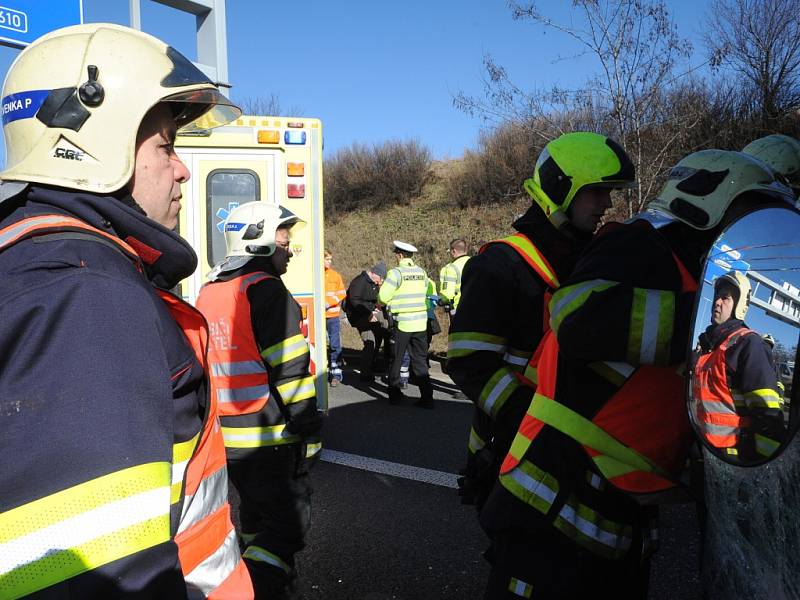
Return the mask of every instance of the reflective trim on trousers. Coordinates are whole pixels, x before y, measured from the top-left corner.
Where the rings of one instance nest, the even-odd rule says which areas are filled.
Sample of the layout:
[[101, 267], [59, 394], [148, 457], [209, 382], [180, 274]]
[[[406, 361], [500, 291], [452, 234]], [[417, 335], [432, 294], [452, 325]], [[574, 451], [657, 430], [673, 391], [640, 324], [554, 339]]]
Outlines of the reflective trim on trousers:
[[277, 555], [259, 546], [248, 546], [242, 557], [253, 561], [266, 563], [271, 565], [284, 571], [287, 575], [291, 573], [291, 567]]
[[509, 582], [508, 591], [518, 596], [528, 599], [532, 598], [532, 585], [528, 583], [518, 579], [512, 577]]
[[474, 454], [476, 453], [485, 447], [486, 443], [477, 433], [474, 428], [471, 428], [469, 436], [468, 449], [470, 453]]

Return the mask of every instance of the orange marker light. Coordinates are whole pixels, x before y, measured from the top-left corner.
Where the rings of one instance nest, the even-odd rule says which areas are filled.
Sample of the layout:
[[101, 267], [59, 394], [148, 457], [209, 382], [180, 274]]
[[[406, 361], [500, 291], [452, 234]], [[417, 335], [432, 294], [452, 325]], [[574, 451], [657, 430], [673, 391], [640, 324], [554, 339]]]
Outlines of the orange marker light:
[[293, 162], [289, 162], [287, 165], [287, 172], [288, 176], [295, 177], [299, 177], [304, 176], [304, 163], [300, 162], [301, 163]]
[[278, 144], [280, 140], [280, 132], [276, 130], [259, 130], [257, 135], [257, 139], [258, 143], [267, 144]]

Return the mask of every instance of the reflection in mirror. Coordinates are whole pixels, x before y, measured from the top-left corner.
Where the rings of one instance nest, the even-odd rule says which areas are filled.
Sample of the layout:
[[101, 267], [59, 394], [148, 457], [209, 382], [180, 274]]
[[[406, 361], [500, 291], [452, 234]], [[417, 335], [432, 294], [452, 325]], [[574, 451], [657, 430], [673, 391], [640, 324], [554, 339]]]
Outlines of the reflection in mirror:
[[756, 465], [775, 458], [791, 439], [799, 423], [795, 367], [800, 326], [800, 214], [789, 208], [767, 208], [748, 214], [728, 227], [716, 241], [707, 258], [694, 315], [694, 329], [689, 363], [690, 373], [688, 407], [695, 431], [710, 451], [727, 462], [741, 466]]

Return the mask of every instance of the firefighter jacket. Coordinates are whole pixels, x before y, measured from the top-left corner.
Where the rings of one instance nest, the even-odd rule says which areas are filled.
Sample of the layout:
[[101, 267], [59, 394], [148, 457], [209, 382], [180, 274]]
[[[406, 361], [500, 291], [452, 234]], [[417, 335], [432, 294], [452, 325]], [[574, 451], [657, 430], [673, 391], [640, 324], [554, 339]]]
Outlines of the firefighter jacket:
[[701, 337], [701, 353], [693, 370], [693, 392], [697, 414], [697, 421], [704, 427], [706, 440], [715, 448], [725, 449], [727, 453], [749, 459], [772, 456], [784, 435], [783, 402], [777, 383], [771, 350], [757, 333], [747, 328], [741, 320], [732, 319], [718, 325], [711, 325]]
[[341, 303], [346, 296], [346, 290], [341, 275], [335, 269], [330, 268], [325, 270], [325, 293], [326, 301], [325, 315], [326, 319], [333, 318], [339, 318], [341, 311]]
[[254, 259], [240, 269], [221, 275], [219, 279], [202, 287], [197, 303], [211, 327], [211, 346], [209, 352], [212, 378], [220, 407], [222, 431], [229, 458], [241, 458], [273, 446], [302, 442], [305, 435], [316, 433], [321, 424], [317, 415], [314, 377], [310, 373], [310, 356], [308, 343], [301, 332], [301, 309], [279, 277], [267, 271], [272, 267]]
[[423, 332], [427, 330], [428, 316], [428, 304], [427, 297], [430, 290], [429, 280], [424, 270], [418, 266], [409, 258], [404, 258], [399, 261], [399, 266], [389, 270], [386, 278], [379, 290], [378, 299], [380, 303], [387, 306], [389, 311], [393, 316], [398, 330], [404, 332]]
[[457, 258], [440, 269], [440, 284], [439, 295], [444, 302], [451, 305], [453, 314], [457, 309], [461, 296], [461, 285], [463, 270], [470, 257], [466, 255]]
[[451, 323], [448, 339], [448, 374], [476, 407], [468, 443], [469, 455], [474, 455], [492, 442], [501, 460], [509, 448], [520, 421], [532, 398], [533, 390], [516, 376], [522, 373], [543, 335], [546, 326], [545, 309], [545, 295], [557, 280], [568, 275], [584, 242], [570, 237], [555, 229], [536, 205], [513, 224], [519, 233], [506, 243], [491, 243], [467, 262], [464, 270], [459, 308]]
[[672, 488], [685, 459], [692, 436], [685, 410], [684, 381], [678, 370], [687, 349], [690, 316], [696, 289], [695, 278], [673, 252], [669, 240], [643, 220], [628, 224], [609, 224], [600, 231], [582, 255], [573, 272], [550, 301], [551, 338], [544, 343], [538, 367], [539, 386], [500, 470], [500, 485], [496, 486], [480, 518], [489, 533], [512, 527], [533, 532], [552, 527], [584, 549], [610, 560], [652, 553], [656, 540], [656, 507], [644, 505], [655, 500], [651, 495]]
[[227, 475], [215, 407], [204, 371], [207, 331], [203, 317], [193, 308], [166, 291], [194, 270], [197, 259], [185, 240], [145, 217], [133, 200], [33, 186], [1, 207], [0, 254], [1, 305], [0, 340], [5, 353], [0, 372], [0, 449], [5, 458], [0, 467], [0, 535], [0, 598], [15, 598], [35, 594], [63, 598], [158, 597], [199, 597], [252, 598], [252, 586], [239, 554], [227, 499]]
[[378, 297], [379, 287], [370, 277], [366, 271], [363, 271], [351, 281], [348, 287], [346, 300], [344, 304], [348, 319], [352, 325], [360, 329], [365, 329], [369, 327], [370, 319], [377, 305]]

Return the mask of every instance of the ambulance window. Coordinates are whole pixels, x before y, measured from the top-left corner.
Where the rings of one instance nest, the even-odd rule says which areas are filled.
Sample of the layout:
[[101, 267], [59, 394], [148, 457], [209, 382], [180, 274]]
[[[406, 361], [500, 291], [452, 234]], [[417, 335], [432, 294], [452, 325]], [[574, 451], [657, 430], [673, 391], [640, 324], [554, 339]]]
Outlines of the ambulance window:
[[207, 238], [207, 257], [209, 265], [215, 265], [225, 257], [226, 251], [223, 230], [224, 222], [230, 210], [239, 205], [247, 202], [260, 200], [260, 184], [258, 175], [253, 170], [241, 169], [215, 169], [210, 172], [206, 180]]

